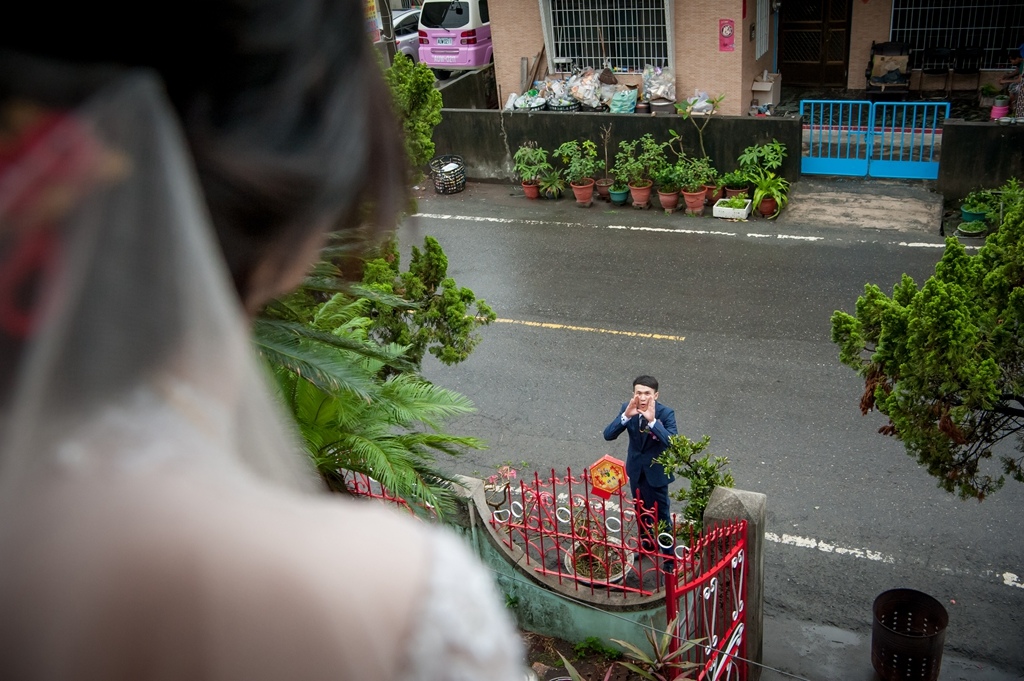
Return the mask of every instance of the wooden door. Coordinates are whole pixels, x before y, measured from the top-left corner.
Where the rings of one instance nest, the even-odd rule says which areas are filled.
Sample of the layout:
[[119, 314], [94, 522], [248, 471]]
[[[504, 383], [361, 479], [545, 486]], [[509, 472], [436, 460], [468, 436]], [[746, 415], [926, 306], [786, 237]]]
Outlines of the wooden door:
[[785, 85], [828, 87], [845, 87], [847, 83], [851, 5], [852, 0], [792, 0], [780, 6], [779, 66]]

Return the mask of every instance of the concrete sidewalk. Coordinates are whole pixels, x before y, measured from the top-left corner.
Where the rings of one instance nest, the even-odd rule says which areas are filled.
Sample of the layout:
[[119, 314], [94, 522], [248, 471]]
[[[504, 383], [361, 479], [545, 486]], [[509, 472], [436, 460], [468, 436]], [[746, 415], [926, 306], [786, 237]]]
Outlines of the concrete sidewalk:
[[466, 215], [503, 215], [502, 221], [528, 220], [592, 224], [619, 223], [671, 229], [733, 229], [739, 224], [745, 224], [758, 232], [773, 233], [785, 232], [827, 235], [840, 229], [858, 228], [875, 237], [884, 236], [941, 241], [940, 229], [943, 213], [943, 197], [931, 190], [931, 183], [916, 181], [807, 177], [793, 185], [788, 206], [776, 220], [768, 220], [754, 214], [744, 223], [713, 219], [709, 205], [701, 218], [688, 217], [682, 211], [667, 216], [658, 206], [656, 193], [650, 198], [654, 207], [648, 210], [636, 210], [628, 206], [615, 206], [595, 199], [593, 207], [583, 208], [576, 205], [571, 193], [559, 200], [526, 200], [519, 185], [513, 182], [493, 183], [468, 183], [465, 191], [450, 195], [435, 194], [430, 177], [421, 182], [416, 193], [420, 212], [433, 214], [460, 213]]

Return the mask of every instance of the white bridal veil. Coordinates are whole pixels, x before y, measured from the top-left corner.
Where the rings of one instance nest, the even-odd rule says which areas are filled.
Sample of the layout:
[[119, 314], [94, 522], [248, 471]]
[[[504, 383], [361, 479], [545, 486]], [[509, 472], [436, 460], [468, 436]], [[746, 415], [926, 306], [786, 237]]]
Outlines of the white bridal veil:
[[517, 642], [484, 572], [453, 539], [381, 509], [316, 495], [317, 478], [289, 434], [249, 344], [247, 324], [220, 253], [188, 147], [159, 79], [145, 70], [109, 79], [72, 110], [13, 100], [5, 115], [8, 134], [0, 145], [0, 662], [0, 677], [7, 679], [372, 679], [513, 678], [519, 664]]

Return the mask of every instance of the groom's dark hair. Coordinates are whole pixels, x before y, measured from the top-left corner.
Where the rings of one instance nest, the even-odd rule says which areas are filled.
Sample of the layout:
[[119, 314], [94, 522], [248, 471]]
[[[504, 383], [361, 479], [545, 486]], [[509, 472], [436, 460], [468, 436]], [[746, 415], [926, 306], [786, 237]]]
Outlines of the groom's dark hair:
[[658, 382], [654, 377], [646, 375], [642, 375], [633, 380], [633, 386], [634, 390], [637, 385], [642, 385], [650, 388], [655, 392], [659, 391]]

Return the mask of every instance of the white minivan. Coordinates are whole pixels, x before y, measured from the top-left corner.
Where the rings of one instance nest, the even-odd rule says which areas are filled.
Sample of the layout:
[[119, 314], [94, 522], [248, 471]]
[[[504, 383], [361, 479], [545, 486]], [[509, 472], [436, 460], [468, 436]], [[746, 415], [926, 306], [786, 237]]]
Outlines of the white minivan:
[[419, 53], [420, 61], [433, 69], [439, 78], [446, 78], [451, 70], [466, 70], [478, 68], [494, 61], [487, 0], [425, 0], [421, 5], [419, 21]]

